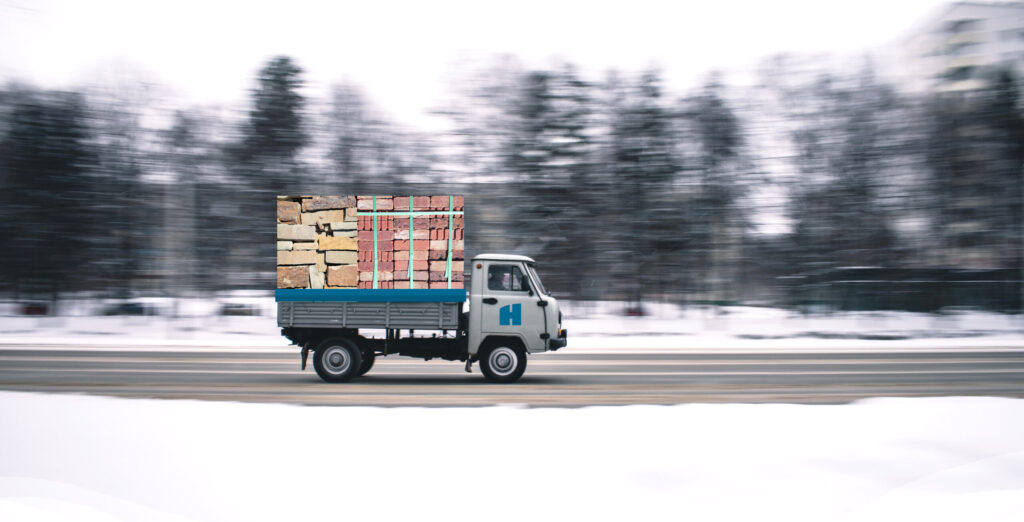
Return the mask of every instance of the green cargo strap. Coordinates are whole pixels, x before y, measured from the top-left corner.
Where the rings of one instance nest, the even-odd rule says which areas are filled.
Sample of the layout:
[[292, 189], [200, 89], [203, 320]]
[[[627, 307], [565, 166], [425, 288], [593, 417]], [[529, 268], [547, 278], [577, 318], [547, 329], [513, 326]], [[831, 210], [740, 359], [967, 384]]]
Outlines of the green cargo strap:
[[408, 271], [409, 288], [413, 289], [413, 251], [414, 253], [413, 244], [413, 217], [412, 213], [413, 209], [413, 196], [409, 196], [409, 248]]
[[453, 196], [450, 194], [449, 199], [448, 228], [447, 233], [448, 237], [447, 250], [447, 256], [446, 271], [445, 273], [447, 281], [447, 288], [451, 289], [451, 280], [452, 258], [453, 254], [452, 250], [453, 240], [453, 223], [454, 211]]
[[373, 260], [374, 264], [373, 269], [373, 277], [372, 288], [378, 288], [378, 248], [377, 225], [377, 216], [376, 212], [377, 208], [376, 196], [373, 196], [373, 223], [372, 227], [373, 231], [373, 253], [374, 255]]

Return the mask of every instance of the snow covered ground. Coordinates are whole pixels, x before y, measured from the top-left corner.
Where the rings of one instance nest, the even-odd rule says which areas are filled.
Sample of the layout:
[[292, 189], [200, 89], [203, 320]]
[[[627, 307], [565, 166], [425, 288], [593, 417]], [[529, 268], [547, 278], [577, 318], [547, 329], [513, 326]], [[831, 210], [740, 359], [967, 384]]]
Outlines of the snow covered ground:
[[0, 520], [22, 521], [193, 520], [606, 520], [955, 521], [1016, 522], [1024, 511], [1024, 400], [989, 398], [875, 399], [845, 405], [709, 404], [548, 409], [493, 408], [461, 409], [317, 407], [111, 398], [0, 392]]
[[[923, 314], [899, 312], [852, 312], [829, 314], [805, 314], [781, 309], [753, 307], [684, 308], [671, 304], [647, 303], [644, 317], [628, 317], [623, 314], [624, 304], [612, 302], [586, 303], [564, 303], [565, 326], [570, 332], [569, 350], [575, 353], [598, 352], [663, 352], [753, 350], [786, 351], [928, 349], [1024, 349], [1024, 316], [967, 311], [943, 314]], [[59, 317], [17, 316], [0, 306], [0, 342], [4, 345], [70, 345], [115, 347], [150, 346], [179, 346], [282, 350], [291, 350], [276, 325], [274, 299], [265, 297], [234, 297], [215, 301], [193, 300], [176, 302], [154, 299], [144, 304], [163, 315], [139, 316], [96, 316], [108, 304], [95, 301], [68, 302], [58, 309]], [[255, 311], [255, 316], [218, 316], [219, 307], [229, 303]], [[176, 306], [179, 317], [165, 315]]]

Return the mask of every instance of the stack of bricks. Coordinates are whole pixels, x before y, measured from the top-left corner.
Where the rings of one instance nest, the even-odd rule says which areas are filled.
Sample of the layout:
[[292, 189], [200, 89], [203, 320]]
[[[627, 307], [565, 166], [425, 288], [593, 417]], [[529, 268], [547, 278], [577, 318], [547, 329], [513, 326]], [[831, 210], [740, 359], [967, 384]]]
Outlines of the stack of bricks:
[[[410, 204], [410, 196], [357, 196], [359, 255], [359, 288], [374, 288], [374, 273], [377, 275], [376, 288], [411, 288], [415, 289], [464, 288], [464, 196], [413, 196]], [[374, 227], [376, 227], [376, 252], [374, 241]]]
[[279, 196], [277, 203], [277, 288], [346, 289], [357, 288], [464, 288], [464, 198], [460, 196], [413, 196], [402, 196]]

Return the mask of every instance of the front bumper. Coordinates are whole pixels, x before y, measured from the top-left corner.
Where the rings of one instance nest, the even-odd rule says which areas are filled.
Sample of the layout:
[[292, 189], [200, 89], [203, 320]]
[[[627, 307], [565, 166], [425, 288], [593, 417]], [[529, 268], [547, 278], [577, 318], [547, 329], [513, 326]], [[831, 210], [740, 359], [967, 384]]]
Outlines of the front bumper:
[[548, 350], [555, 351], [566, 346], [567, 344], [567, 330], [561, 329], [559, 332], [559, 338], [548, 339]]

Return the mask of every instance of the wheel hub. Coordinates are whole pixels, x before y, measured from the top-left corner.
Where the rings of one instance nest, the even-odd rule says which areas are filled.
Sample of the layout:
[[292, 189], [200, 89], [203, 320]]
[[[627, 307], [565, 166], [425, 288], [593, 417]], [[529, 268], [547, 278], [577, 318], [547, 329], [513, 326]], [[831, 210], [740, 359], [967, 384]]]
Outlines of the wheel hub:
[[515, 370], [517, 363], [517, 355], [509, 348], [505, 347], [501, 347], [492, 352], [489, 358], [489, 361], [492, 371], [501, 375], [506, 375], [511, 373]]

